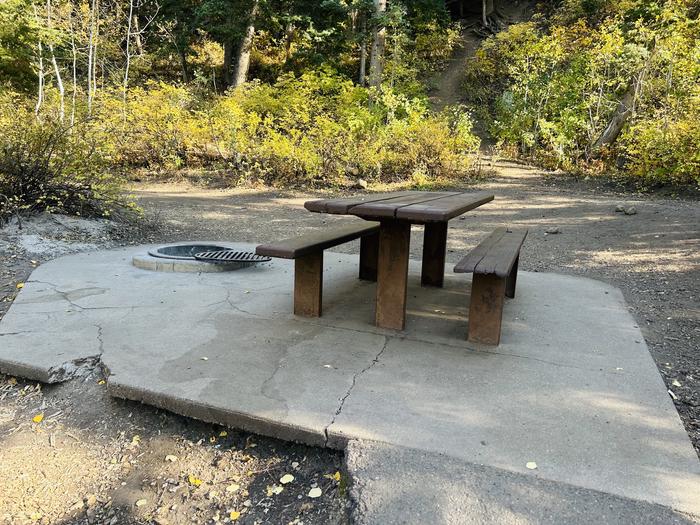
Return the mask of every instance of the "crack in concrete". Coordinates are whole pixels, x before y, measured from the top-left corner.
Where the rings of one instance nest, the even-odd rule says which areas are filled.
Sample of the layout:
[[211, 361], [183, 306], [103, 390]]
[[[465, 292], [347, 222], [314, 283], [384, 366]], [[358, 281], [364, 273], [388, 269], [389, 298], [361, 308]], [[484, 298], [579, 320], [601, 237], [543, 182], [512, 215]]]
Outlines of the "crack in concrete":
[[324, 446], [328, 446], [330, 428], [335, 422], [337, 418], [341, 413], [345, 403], [351, 394], [357, 382], [357, 379], [376, 365], [385, 351], [390, 340], [389, 336], [384, 336], [384, 343], [381, 349], [367, 366], [353, 375], [352, 381], [350, 386], [340, 401], [339, 405], [334, 414], [329, 424], [324, 429]]

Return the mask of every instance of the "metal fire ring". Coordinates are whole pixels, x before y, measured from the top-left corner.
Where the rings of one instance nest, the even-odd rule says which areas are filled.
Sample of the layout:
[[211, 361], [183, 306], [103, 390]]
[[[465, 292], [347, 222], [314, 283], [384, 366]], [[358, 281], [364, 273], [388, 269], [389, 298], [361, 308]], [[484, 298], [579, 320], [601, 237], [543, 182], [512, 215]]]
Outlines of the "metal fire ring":
[[245, 265], [247, 266], [263, 262], [267, 262], [271, 261], [271, 257], [261, 256], [251, 252], [245, 252], [230, 250], [219, 250], [215, 251], [208, 251], [194, 254], [194, 259], [201, 261], [215, 263], [238, 263], [242, 266]]

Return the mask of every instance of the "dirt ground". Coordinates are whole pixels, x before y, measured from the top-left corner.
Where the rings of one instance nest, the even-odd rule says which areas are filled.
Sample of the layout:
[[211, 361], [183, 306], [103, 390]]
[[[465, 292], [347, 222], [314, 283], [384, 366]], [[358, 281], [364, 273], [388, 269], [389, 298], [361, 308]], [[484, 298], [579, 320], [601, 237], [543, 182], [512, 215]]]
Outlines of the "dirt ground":
[[[347, 506], [341, 454], [283, 442], [202, 423], [141, 405], [109, 398], [104, 389], [101, 369], [86, 370], [83, 379], [47, 387], [0, 375], [0, 523], [226, 523], [235, 518], [238, 523], [345, 523]], [[649, 346], [696, 450], [700, 452], [700, 212], [697, 200], [623, 194], [596, 181], [560, 177], [512, 163], [499, 162], [493, 178], [459, 187], [493, 191], [497, 200], [450, 222], [448, 260], [453, 263], [498, 225], [526, 226], [530, 231], [520, 260], [523, 270], [568, 273], [603, 280], [621, 288]], [[34, 267], [64, 252], [119, 245], [190, 240], [270, 241], [312, 230], [345, 218], [308, 213], [302, 202], [331, 192], [280, 191], [267, 188], [217, 190], [172, 183], [135, 186], [134, 190], [147, 216], [140, 226], [103, 224], [87, 229], [64, 218], [39, 218], [26, 225], [21, 233], [16, 227], [0, 230], [0, 316]], [[412, 233], [412, 257], [420, 257], [422, 231], [417, 226]], [[322, 488], [322, 497], [311, 498], [307, 495], [314, 486]], [[293, 474], [294, 481], [283, 486], [279, 480], [285, 474]], [[357, 244], [341, 245], [340, 251], [357, 252]], [[41, 423], [32, 419], [43, 413]], [[630, 215], [615, 210], [624, 207]]]

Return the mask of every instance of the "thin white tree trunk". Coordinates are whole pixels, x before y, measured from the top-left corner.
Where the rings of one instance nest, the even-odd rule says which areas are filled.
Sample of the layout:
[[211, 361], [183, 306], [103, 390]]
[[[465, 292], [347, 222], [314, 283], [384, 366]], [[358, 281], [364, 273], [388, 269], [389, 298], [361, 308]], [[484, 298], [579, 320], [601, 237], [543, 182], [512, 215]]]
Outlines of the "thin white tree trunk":
[[366, 66], [367, 52], [366, 31], [367, 25], [366, 20], [366, 16], [364, 13], [362, 16], [361, 36], [360, 53], [359, 76], [359, 82], [360, 86], [364, 86], [366, 81]]
[[[37, 103], [35, 107], [35, 114], [38, 120], [39, 115], [44, 99], [44, 75], [43, 52], [43, 45], [41, 39], [39, 39], [38, 44], [38, 90]], [[34, 5], [34, 14], [38, 24], [39, 22], [38, 15], [36, 5]]]
[[75, 123], [76, 106], [77, 88], [77, 50], [75, 40], [75, 34], [72, 19], [71, 20], [71, 39], [72, 61], [72, 90], [71, 113], [70, 121], [72, 130]]
[[[370, 59], [369, 86], [377, 88], [381, 86], [383, 70], [384, 54], [386, 38], [386, 28], [380, 23], [375, 26], [372, 46]], [[375, 16], [378, 18], [382, 17], [386, 11], [387, 4], [387, 0], [374, 0], [375, 10]]]
[[251, 11], [248, 25], [239, 49], [238, 59], [232, 82], [234, 88], [246, 82], [250, 61], [251, 50], [255, 33], [255, 19], [257, 15], [258, 7], [258, 0], [255, 0]]
[[[53, 44], [49, 42], [48, 46], [51, 54], [51, 59], [54, 70], [57, 85], [59, 92], [59, 101], [60, 105], [59, 110], [59, 118], [62, 123], [65, 115], [65, 89], [55, 55]], [[52, 10], [50, 0], [46, 0], [47, 20], [47, 28], [50, 30], [52, 26], [51, 18]]]
[[131, 51], [130, 46], [132, 27], [134, 0], [129, 0], [129, 10], [127, 26], [126, 41], [125, 49], [126, 59], [122, 93], [122, 102], [123, 120], [125, 124], [126, 122], [127, 93], [131, 56]]
[[87, 79], [88, 83], [87, 90], [87, 99], [88, 113], [90, 114], [92, 109], [93, 89], [92, 81], [93, 77], [94, 61], [95, 61], [94, 54], [94, 46], [93, 48], [95, 37], [94, 30], [95, 8], [96, 0], [93, 0], [91, 10], [90, 8], [89, 25], [88, 50], [88, 60]]

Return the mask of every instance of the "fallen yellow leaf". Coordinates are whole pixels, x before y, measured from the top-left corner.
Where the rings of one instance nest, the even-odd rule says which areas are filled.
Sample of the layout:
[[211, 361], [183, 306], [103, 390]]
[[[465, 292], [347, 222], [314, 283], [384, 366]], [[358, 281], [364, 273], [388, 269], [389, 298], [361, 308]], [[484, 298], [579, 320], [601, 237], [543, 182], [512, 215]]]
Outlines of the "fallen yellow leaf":
[[333, 474], [325, 474], [324, 477], [325, 478], [337, 481], [340, 481], [341, 475], [339, 471], [337, 471]]
[[16, 284], [16, 288], [18, 289], [22, 289], [24, 287], [24, 283], [22, 282], [20, 282]]
[[238, 520], [241, 515], [242, 514], [238, 511], [231, 511], [229, 515], [229, 519], [230, 517], [231, 521], [235, 521]]
[[219, 437], [226, 437], [228, 435], [226, 431], [222, 431], [219, 433]]
[[32, 421], [35, 423], [41, 423], [44, 418], [44, 414], [43, 413], [39, 413], [32, 418]]
[[188, 482], [192, 485], [196, 487], [198, 487], [203, 483], [201, 479], [199, 479], [192, 475], [188, 475]]
[[13, 386], [17, 384], [17, 379], [14, 377], [10, 377], [8, 380], [9, 385]]
[[103, 379], [102, 379], [98, 381], [98, 385], [103, 385], [107, 382]]

